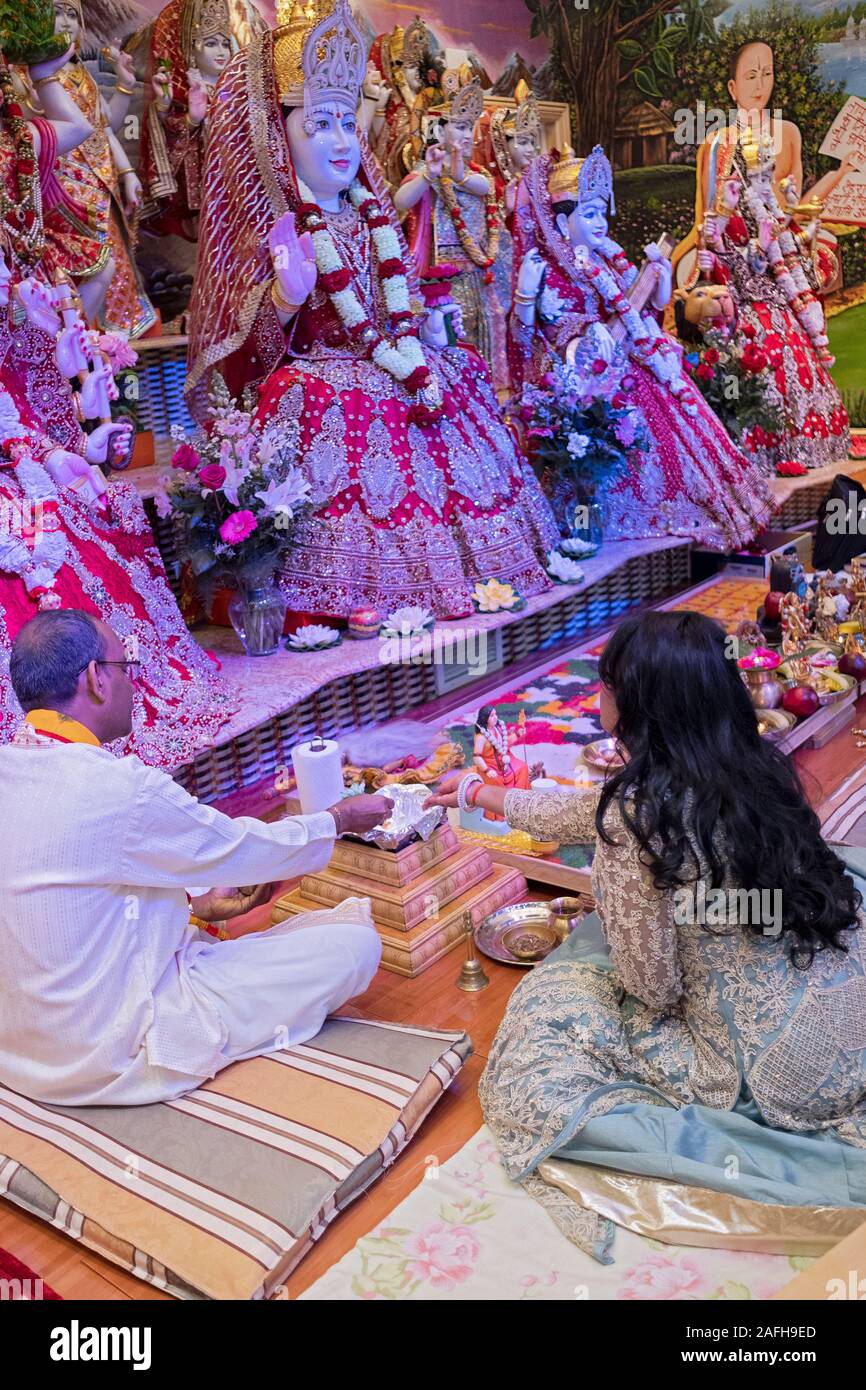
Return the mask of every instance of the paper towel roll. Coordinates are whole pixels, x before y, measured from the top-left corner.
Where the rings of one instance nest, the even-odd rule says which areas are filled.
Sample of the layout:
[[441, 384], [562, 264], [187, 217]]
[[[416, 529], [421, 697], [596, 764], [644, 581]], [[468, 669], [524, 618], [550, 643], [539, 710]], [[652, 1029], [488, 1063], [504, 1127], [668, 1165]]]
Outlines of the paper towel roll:
[[344, 791], [341, 756], [337, 743], [332, 740], [315, 739], [310, 742], [301, 743], [292, 750], [291, 756], [302, 813], [310, 814], [327, 809], [342, 798]]

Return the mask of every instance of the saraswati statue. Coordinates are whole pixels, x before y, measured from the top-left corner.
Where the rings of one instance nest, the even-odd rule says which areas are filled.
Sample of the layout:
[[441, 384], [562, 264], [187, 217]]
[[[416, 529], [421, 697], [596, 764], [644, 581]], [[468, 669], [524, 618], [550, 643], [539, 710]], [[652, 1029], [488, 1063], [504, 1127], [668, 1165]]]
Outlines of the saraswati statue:
[[606, 499], [608, 513], [607, 534], [618, 539], [682, 534], [721, 551], [743, 544], [765, 525], [772, 511], [762, 471], [737, 449], [702, 396], [685, 377], [680, 346], [663, 332], [656, 318], [671, 297], [671, 269], [658, 244], [646, 247], [647, 261], [639, 272], [608, 233], [608, 215], [613, 203], [613, 170], [598, 145], [587, 158], [542, 156], [530, 165], [520, 184], [515, 215], [515, 292], [511, 323], [512, 370], [515, 380], [541, 386], [553, 360], [565, 357], [574, 367], [576, 387], [629, 409], [641, 425], [646, 444], [619, 436], [630, 465], [626, 474], [611, 484]]
[[443, 618], [469, 614], [475, 582], [493, 577], [512, 583], [524, 596], [546, 588], [545, 558], [558, 537], [548, 505], [501, 419], [489, 377], [475, 354], [448, 345], [441, 312], [416, 312], [408, 252], [380, 174], [358, 131], [356, 113], [366, 70], [365, 44], [345, 0], [310, 21], [310, 0], [289, 24], [258, 37], [226, 70], [211, 121], [197, 274], [191, 304], [188, 393], [192, 411], [202, 416], [209, 380], [219, 371], [235, 396], [248, 387], [258, 387], [260, 419], [285, 422], [287, 434], [300, 436], [298, 461], [311, 482], [312, 512], [301, 521], [281, 579], [291, 611], [343, 617], [368, 605], [386, 613], [403, 604], [422, 604]]

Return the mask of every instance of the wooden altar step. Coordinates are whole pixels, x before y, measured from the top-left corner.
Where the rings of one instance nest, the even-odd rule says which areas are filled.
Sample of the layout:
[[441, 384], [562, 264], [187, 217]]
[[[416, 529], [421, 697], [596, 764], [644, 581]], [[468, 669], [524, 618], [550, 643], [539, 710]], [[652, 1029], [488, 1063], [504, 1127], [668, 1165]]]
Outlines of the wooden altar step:
[[488, 914], [527, 896], [525, 875], [513, 867], [494, 865], [487, 850], [462, 846], [450, 826], [444, 825], [427, 841], [396, 852], [348, 841], [337, 841], [330, 865], [318, 874], [304, 876], [298, 888], [276, 899], [271, 910], [273, 923], [301, 913], [336, 907], [347, 898], [360, 895], [371, 899], [373, 920], [382, 942], [382, 968], [413, 979], [466, 939], [469, 919], [475, 928]]

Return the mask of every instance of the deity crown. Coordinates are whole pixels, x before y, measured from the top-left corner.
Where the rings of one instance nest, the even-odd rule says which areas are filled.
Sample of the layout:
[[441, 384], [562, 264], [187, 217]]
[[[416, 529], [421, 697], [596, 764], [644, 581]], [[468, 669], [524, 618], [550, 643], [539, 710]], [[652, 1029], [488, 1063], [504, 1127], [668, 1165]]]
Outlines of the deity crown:
[[280, 100], [291, 106], [303, 105], [308, 113], [318, 103], [329, 100], [348, 104], [352, 109], [356, 108], [366, 69], [366, 45], [360, 31], [356, 26], [347, 0], [298, 0], [292, 0], [287, 22], [276, 30], [274, 40], [274, 66]]
[[187, 0], [183, 13], [181, 27], [181, 43], [184, 54], [191, 62], [194, 45], [217, 34], [222, 34], [231, 40], [234, 33], [234, 26], [228, 0]]
[[553, 202], [568, 198], [576, 198], [580, 171], [584, 163], [583, 158], [577, 157], [572, 148], [566, 148], [563, 154], [552, 163], [548, 179], [548, 192]]
[[302, 62], [305, 107], [311, 109], [322, 101], [343, 101], [354, 110], [357, 106], [361, 87], [366, 73], [366, 46], [363, 36], [355, 23], [347, 0], [338, 0], [333, 13], [322, 20], [310, 34], [304, 47]]
[[530, 134], [537, 150], [541, 148], [542, 138], [542, 127], [540, 114], [535, 96], [530, 92], [526, 83], [521, 79], [515, 92], [515, 97], [518, 103], [514, 111], [508, 113], [504, 121], [504, 129], [507, 136], [512, 137]]
[[402, 55], [404, 64], [415, 65], [420, 65], [429, 45], [430, 36], [427, 27], [417, 14], [403, 36]]
[[443, 116], [448, 122], [467, 121], [474, 125], [482, 116], [484, 109], [483, 92], [478, 77], [469, 79], [468, 75], [470, 71], [468, 64], [464, 64], [461, 69], [449, 69], [442, 75], [441, 86], [446, 100], [430, 109], [430, 114]]
[[609, 206], [614, 211], [613, 180], [612, 168], [603, 148], [598, 144], [584, 160], [578, 176], [578, 202], [586, 202], [592, 200], [601, 200], [606, 209]]

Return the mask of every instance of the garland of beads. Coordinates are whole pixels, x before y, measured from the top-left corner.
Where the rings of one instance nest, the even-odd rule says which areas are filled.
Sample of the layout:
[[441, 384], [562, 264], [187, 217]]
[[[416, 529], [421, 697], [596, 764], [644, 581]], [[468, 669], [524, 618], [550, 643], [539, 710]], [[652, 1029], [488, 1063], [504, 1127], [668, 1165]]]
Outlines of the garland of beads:
[[8, 68], [0, 67], [0, 103], [14, 146], [16, 195], [11, 199], [0, 184], [0, 218], [11, 240], [15, 253], [26, 262], [35, 263], [41, 258], [44, 248], [44, 234], [38, 166], [32, 132], [21, 107], [16, 100], [12, 77]]
[[[445, 207], [456, 230], [461, 247], [474, 265], [486, 272], [484, 279], [485, 283], [493, 283], [492, 269], [498, 254], [502, 224], [498, 200], [492, 180], [488, 180], [491, 186], [485, 197], [485, 214], [487, 251], [483, 251], [468, 229], [454, 189], [454, 178], [448, 174], [442, 174], [439, 179], [439, 190]], [[487, 173], [479, 165], [470, 162], [468, 166], [469, 172], [482, 174]]]

